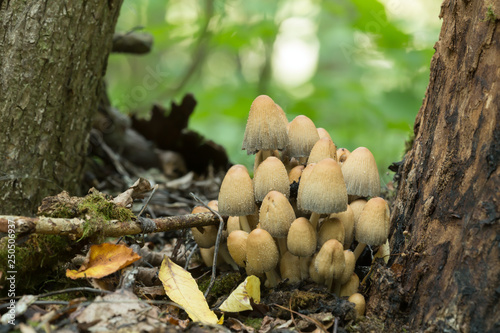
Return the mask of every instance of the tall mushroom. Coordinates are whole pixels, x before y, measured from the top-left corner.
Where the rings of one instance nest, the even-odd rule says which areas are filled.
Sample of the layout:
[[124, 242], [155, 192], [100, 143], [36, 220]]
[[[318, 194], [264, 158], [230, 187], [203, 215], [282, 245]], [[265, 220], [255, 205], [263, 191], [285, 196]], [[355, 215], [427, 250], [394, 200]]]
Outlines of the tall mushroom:
[[251, 231], [246, 215], [252, 215], [256, 210], [256, 206], [254, 200], [254, 194], [252, 181], [245, 166], [241, 165], [233, 165], [227, 172], [222, 182], [218, 197], [219, 211], [222, 215], [233, 216], [239, 216], [242, 230], [249, 232]]
[[301, 279], [303, 280], [307, 278], [309, 274], [309, 258], [315, 253], [317, 240], [316, 232], [309, 221], [305, 217], [300, 217], [293, 221], [290, 227], [287, 238], [287, 247], [289, 252], [294, 255], [300, 257], [300, 271]]
[[389, 232], [390, 222], [390, 213], [388, 203], [382, 198], [376, 197], [369, 200], [364, 207], [358, 221], [355, 225], [355, 239], [359, 242], [354, 252], [356, 260], [357, 260], [367, 245], [375, 246], [382, 245], [387, 241]]
[[344, 250], [342, 244], [335, 239], [331, 239], [324, 243], [317, 255], [315, 261], [315, 267], [320, 276], [321, 276], [325, 279], [325, 283], [329, 290], [333, 291], [332, 286], [336, 286], [335, 292], [337, 296], [340, 294], [340, 285], [339, 281], [343, 274], [345, 267], [345, 259]]
[[256, 170], [253, 178], [255, 201], [258, 202], [262, 202], [267, 193], [274, 190], [282, 193], [287, 198], [289, 197], [290, 189], [288, 175], [285, 167], [279, 159], [273, 156], [270, 156], [262, 162]]
[[288, 138], [288, 144], [286, 150], [287, 156], [299, 158], [299, 163], [305, 164], [313, 146], [319, 139], [319, 135], [315, 126], [311, 119], [303, 115], [299, 115], [289, 123]]
[[331, 158], [337, 161], [336, 147], [332, 140], [328, 138], [322, 138], [317, 141], [314, 145], [312, 149], [308, 158], [307, 163], [316, 163], [326, 158]]
[[270, 97], [265, 95], [259, 95], [253, 102], [250, 109], [245, 131], [242, 147], [243, 150], [247, 150], [247, 154], [254, 154], [258, 151], [264, 151], [262, 156], [263, 160], [270, 155], [272, 150], [282, 150], [286, 148], [288, 140], [287, 131], [287, 119], [282, 109], [278, 107]]
[[371, 152], [366, 147], [360, 147], [353, 150], [342, 165], [342, 171], [346, 185], [348, 195], [356, 197], [374, 197], [380, 195], [380, 179], [375, 159]]

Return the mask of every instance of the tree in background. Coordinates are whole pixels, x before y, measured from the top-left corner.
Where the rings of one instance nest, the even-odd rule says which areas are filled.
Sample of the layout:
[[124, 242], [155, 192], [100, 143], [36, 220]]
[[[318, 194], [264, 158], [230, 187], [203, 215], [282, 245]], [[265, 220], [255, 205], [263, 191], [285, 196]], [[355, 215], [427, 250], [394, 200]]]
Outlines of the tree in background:
[[0, 139], [0, 214], [21, 214], [34, 213], [44, 196], [57, 194], [63, 189], [73, 193], [79, 191], [92, 117], [97, 108], [101, 79], [105, 72], [115, 26], [122, 0], [109, 1], [61, 2], [56, 1], [0, 2], [0, 131], [2, 135]]

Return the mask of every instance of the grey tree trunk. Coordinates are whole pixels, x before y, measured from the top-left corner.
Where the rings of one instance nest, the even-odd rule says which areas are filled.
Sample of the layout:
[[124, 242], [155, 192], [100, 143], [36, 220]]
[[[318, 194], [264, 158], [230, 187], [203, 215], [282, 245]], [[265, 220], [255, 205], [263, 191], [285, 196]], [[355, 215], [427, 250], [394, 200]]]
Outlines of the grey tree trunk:
[[384, 319], [386, 331], [401, 332], [403, 326], [410, 332], [500, 332], [500, 52], [499, 1], [477, 1], [445, 0], [442, 6], [443, 25], [431, 66], [430, 81], [424, 101], [415, 121], [413, 147], [406, 155], [400, 171], [400, 183], [392, 215], [391, 258], [388, 268], [378, 266], [369, 295], [368, 312]]
[[97, 108], [100, 84], [105, 71], [115, 26], [122, 0], [96, 1], [55, 1], [35, 0], [31, 1], [0, 1], [0, 183], [0, 214], [25, 214], [34, 213], [42, 198], [48, 195], [53, 195], [64, 189], [74, 194], [78, 191], [83, 169], [92, 117]]

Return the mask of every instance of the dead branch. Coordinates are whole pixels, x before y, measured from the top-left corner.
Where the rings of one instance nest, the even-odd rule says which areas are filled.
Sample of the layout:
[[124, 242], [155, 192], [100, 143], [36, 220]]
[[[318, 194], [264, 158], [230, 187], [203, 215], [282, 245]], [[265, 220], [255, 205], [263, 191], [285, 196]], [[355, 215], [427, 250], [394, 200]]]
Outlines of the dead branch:
[[[14, 227], [15, 233], [31, 233], [77, 237], [82, 237], [84, 229], [85, 219], [73, 218], [28, 217], [18, 216], [10, 216], [0, 215], [0, 232], [9, 232], [9, 225]], [[170, 231], [210, 225], [217, 225], [221, 222], [218, 217], [211, 213], [199, 213], [176, 216], [151, 219], [155, 226], [151, 232], [157, 232]], [[116, 237], [128, 235], [133, 235], [142, 233], [143, 229], [140, 221], [129, 221], [123, 222], [112, 220], [106, 223], [102, 223], [100, 233], [103, 237]]]

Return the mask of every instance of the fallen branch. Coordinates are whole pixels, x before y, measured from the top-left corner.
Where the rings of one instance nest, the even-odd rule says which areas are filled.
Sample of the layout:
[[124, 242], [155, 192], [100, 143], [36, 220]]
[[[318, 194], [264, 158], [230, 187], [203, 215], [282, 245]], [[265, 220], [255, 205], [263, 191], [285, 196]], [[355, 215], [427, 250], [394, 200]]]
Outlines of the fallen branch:
[[[85, 219], [73, 218], [28, 217], [18, 216], [5, 216], [0, 216], [0, 232], [8, 232], [13, 227], [14, 232], [24, 234], [31, 233], [51, 235], [70, 236], [79, 238], [82, 237], [84, 231]], [[218, 217], [211, 213], [199, 213], [152, 219], [147, 219], [153, 227], [148, 229], [147, 232], [163, 232], [210, 225], [217, 225], [221, 222]], [[102, 230], [98, 230], [103, 237], [115, 237], [139, 234], [143, 232], [143, 225], [142, 220], [121, 222], [116, 220], [112, 220], [101, 225]]]

